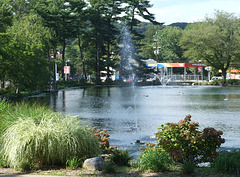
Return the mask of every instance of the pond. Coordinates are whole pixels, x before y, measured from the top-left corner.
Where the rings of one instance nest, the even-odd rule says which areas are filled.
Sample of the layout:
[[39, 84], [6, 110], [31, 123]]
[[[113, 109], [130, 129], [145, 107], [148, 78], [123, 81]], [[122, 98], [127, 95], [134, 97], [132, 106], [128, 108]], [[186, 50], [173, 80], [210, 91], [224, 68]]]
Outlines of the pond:
[[188, 114], [192, 115], [192, 121], [199, 121], [200, 128], [213, 127], [218, 130], [223, 130], [223, 137], [227, 140], [221, 147], [229, 149], [240, 148], [240, 87], [202, 86], [148, 86], [140, 87], [101, 87], [75, 88], [62, 90], [57, 93], [41, 96], [33, 97], [29, 98], [41, 102], [45, 102], [56, 111], [68, 115], [78, 116], [82, 121], [100, 129], [107, 129], [110, 134], [110, 145], [114, 145], [126, 147], [135, 147], [134, 141], [139, 140], [142, 142], [151, 142], [156, 143], [155, 134], [158, 130], [159, 126], [168, 122], [172, 122], [176, 123]]

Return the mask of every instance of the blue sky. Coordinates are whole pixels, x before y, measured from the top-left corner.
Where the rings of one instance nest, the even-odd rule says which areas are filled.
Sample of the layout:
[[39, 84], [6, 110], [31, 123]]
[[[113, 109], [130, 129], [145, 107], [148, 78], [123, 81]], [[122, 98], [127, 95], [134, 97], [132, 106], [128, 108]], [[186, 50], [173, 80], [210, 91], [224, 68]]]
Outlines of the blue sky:
[[155, 14], [155, 17], [158, 22], [164, 22], [166, 26], [167, 25], [176, 22], [194, 22], [201, 21], [207, 16], [211, 16], [214, 14], [215, 10], [222, 10], [226, 12], [233, 13], [237, 16], [239, 16], [240, 14], [240, 0], [150, 0], [150, 4], [153, 4], [153, 6], [149, 11], [154, 14]]

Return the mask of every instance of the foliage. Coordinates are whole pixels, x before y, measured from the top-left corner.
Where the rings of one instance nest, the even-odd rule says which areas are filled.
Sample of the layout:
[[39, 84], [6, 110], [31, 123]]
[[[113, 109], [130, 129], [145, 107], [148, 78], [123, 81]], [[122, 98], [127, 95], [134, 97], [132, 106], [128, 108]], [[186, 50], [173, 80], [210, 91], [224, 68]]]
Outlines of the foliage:
[[227, 173], [231, 174], [235, 174], [239, 175], [240, 173], [240, 151], [238, 150], [233, 150], [229, 152], [227, 151], [220, 152], [219, 156], [213, 161], [212, 165], [211, 165], [215, 172], [220, 173], [222, 173], [221, 172], [225, 174]]
[[110, 158], [110, 162], [111, 162], [116, 165], [121, 166], [129, 166], [129, 162], [132, 158], [132, 157], [127, 149], [114, 149], [114, 150], [111, 155]]
[[207, 18], [202, 22], [191, 24], [187, 26], [183, 33], [180, 43], [181, 47], [185, 49], [184, 56], [194, 61], [202, 60], [208, 65], [212, 66], [216, 70], [222, 69], [222, 76], [224, 77], [224, 81], [226, 81], [226, 72], [231, 65], [239, 62], [235, 62], [239, 59], [239, 50], [240, 45], [239, 40], [239, 25], [238, 18], [234, 14], [221, 11], [216, 11], [213, 18]]
[[3, 156], [0, 150], [0, 167], [6, 168], [10, 166], [9, 165], [7, 161]]
[[240, 81], [237, 79], [228, 79], [227, 82], [227, 84], [234, 85], [239, 85], [240, 83]]
[[12, 113], [12, 107], [9, 102], [8, 102], [5, 100], [0, 100], [0, 137], [6, 129], [8, 125], [7, 124], [7, 119], [9, 118], [6, 116]]
[[[7, 118], [10, 118], [9, 122], [2, 138], [3, 146], [2, 148], [4, 157], [9, 162], [10, 166], [15, 168], [26, 164], [35, 166], [50, 165], [65, 165], [67, 160], [75, 157], [79, 158], [86, 157], [91, 157], [97, 155], [101, 152], [98, 145], [99, 143], [97, 139], [92, 134], [87, 125], [82, 124], [77, 118], [71, 117], [66, 118], [59, 114], [50, 111], [42, 111], [46, 108], [37, 108], [33, 106], [25, 106], [17, 106], [13, 112], [13, 114], [9, 114]], [[27, 109], [30, 107], [30, 110]]]
[[220, 136], [224, 133], [221, 131], [217, 131], [213, 128], [206, 128], [201, 131], [198, 130], [199, 124], [198, 122], [191, 122], [191, 115], [187, 115], [184, 120], [180, 120], [177, 124], [175, 123], [167, 123], [161, 126], [156, 134], [157, 142], [158, 140], [158, 145], [171, 154], [174, 160], [180, 162], [188, 161], [193, 163], [202, 162], [207, 162], [211, 161], [216, 158], [218, 154], [216, 150], [219, 146], [226, 141]]
[[116, 169], [114, 165], [111, 163], [107, 163], [102, 172], [105, 173], [116, 173]]
[[189, 175], [194, 173], [195, 171], [195, 169], [196, 165], [194, 163], [186, 161], [186, 163], [185, 161], [181, 167], [181, 170], [183, 174], [185, 174]]
[[7, 55], [3, 59], [10, 61], [5, 65], [8, 66], [8, 71], [4, 73], [8, 80], [11, 80], [14, 85], [15, 86], [21, 89], [35, 90], [41, 91], [45, 89], [50, 77], [48, 69], [48, 65], [46, 57], [47, 53], [47, 48], [49, 45], [49, 40], [51, 39], [51, 35], [49, 29], [43, 26], [43, 19], [35, 14], [31, 14], [27, 15], [23, 15], [20, 20], [15, 20], [12, 26], [8, 28], [9, 38], [8, 46], [9, 50]]
[[138, 168], [141, 170], [151, 170], [155, 172], [160, 172], [167, 171], [172, 164], [173, 166], [173, 160], [171, 156], [164, 150], [160, 147], [153, 144], [148, 144], [148, 145], [143, 151], [139, 157], [137, 164]]
[[95, 137], [99, 140], [99, 145], [103, 152], [104, 153], [110, 153], [114, 152], [114, 150], [118, 147], [116, 146], [110, 146], [109, 141], [109, 139], [110, 135], [108, 134], [106, 129], [102, 130], [102, 131], [98, 129], [94, 130], [96, 129], [92, 129], [92, 133], [93, 132]]
[[157, 36], [158, 40], [158, 43], [157, 43], [160, 48], [160, 61], [163, 62], [177, 62], [175, 61], [181, 62], [185, 62], [187, 61], [183, 60], [183, 50], [180, 45], [180, 40], [182, 36], [183, 31], [181, 28], [177, 27], [168, 26], [163, 29], [159, 31], [158, 32]]
[[82, 167], [83, 164], [85, 159], [83, 156], [83, 158], [73, 157], [72, 159], [68, 159], [66, 162], [66, 166], [70, 168], [71, 169], [75, 170], [79, 167]]
[[211, 81], [210, 84], [213, 85], [223, 85], [224, 84], [224, 80], [222, 79], [215, 79]]

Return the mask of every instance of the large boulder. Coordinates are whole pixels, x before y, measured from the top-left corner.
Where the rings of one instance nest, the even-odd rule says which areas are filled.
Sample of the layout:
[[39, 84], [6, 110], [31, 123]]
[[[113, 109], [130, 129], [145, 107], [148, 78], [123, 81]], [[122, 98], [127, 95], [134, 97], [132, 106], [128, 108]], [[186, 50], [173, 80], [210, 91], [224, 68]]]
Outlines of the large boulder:
[[102, 171], [104, 168], [106, 164], [102, 157], [93, 157], [95, 158], [90, 158], [85, 160], [83, 165], [83, 169], [84, 168], [88, 170], [93, 170]]

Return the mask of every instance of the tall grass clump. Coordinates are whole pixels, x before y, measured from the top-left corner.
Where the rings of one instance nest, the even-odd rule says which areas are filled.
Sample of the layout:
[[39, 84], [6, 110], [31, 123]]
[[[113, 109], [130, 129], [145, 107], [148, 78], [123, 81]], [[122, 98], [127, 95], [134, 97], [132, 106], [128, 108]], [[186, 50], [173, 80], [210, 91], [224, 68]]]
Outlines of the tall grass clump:
[[80, 158], [85, 157], [85, 158], [94, 156], [100, 154], [99, 142], [91, 132], [87, 125], [83, 124], [74, 117], [68, 117], [66, 118], [59, 114], [45, 108], [39, 107], [22, 105], [22, 106], [16, 108], [12, 116], [16, 116], [14, 121], [11, 122], [11, 126], [7, 128], [2, 137], [3, 146], [2, 149], [5, 159], [7, 159], [11, 167], [17, 168], [23, 166], [38, 166], [65, 165], [67, 160], [75, 157]]
[[229, 152], [228, 151], [224, 151], [219, 153], [218, 157], [213, 161], [212, 165], [211, 165], [215, 172], [234, 174], [240, 175], [240, 150], [234, 150]]
[[2, 135], [7, 126], [7, 120], [6, 122], [8, 115], [12, 112], [12, 108], [10, 104], [5, 100], [0, 100], [0, 136]]
[[137, 162], [137, 165], [140, 170], [145, 171], [163, 172], [169, 170], [169, 169], [173, 164], [174, 162], [172, 158], [169, 153], [168, 153], [158, 146], [152, 145], [154, 144], [149, 144], [143, 151], [140, 156]]

